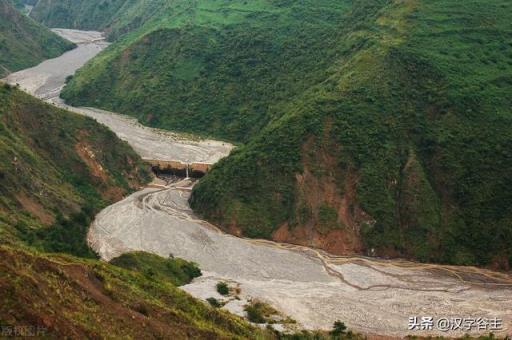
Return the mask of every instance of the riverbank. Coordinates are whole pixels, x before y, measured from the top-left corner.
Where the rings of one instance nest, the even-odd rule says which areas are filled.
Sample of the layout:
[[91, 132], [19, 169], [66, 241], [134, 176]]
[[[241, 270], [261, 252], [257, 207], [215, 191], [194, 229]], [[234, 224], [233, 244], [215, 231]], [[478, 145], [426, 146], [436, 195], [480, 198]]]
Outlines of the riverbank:
[[[297, 321], [299, 327], [330, 329], [335, 320], [342, 320], [353, 330], [365, 333], [400, 337], [408, 335], [428, 335], [460, 336], [465, 333], [484, 334], [489, 330], [469, 330], [461, 329], [445, 332], [438, 330], [409, 330], [409, 317], [432, 317], [438, 319], [451, 317], [498, 318], [503, 319], [503, 329], [493, 332], [502, 335], [512, 332], [512, 276], [475, 268], [419, 264], [403, 261], [389, 261], [359, 257], [335, 257], [315, 249], [260, 240], [249, 240], [222, 233], [218, 229], [193, 215], [188, 203], [192, 183], [188, 180], [144, 189], [105, 209], [96, 218], [89, 231], [89, 242], [105, 261], [128, 251], [143, 250], [166, 256], [172, 254], [198, 263], [204, 275], [182, 289], [199, 298], [219, 297], [214, 287], [218, 281], [226, 281], [240, 288], [240, 302], [232, 301], [224, 307], [238, 314], [243, 314], [242, 302], [259, 298]], [[229, 153], [233, 146], [223, 142], [192, 139], [185, 136], [142, 126], [132, 118], [92, 108], [74, 108], [63, 104], [58, 95], [68, 76], [107, 46], [99, 33], [59, 30], [60, 35], [70, 34], [81, 40], [77, 49], [32, 68], [8, 76], [9, 83], [17, 83], [28, 92], [64, 108], [92, 117], [107, 126], [121, 138], [127, 141], [143, 158], [167, 160], [177, 159], [188, 162], [215, 162]]]

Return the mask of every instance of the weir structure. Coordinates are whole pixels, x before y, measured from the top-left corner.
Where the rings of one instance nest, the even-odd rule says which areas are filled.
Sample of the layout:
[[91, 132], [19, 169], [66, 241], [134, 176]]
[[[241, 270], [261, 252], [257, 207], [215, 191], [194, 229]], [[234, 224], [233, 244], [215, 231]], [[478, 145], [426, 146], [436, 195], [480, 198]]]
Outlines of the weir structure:
[[189, 178], [187, 177], [198, 178], [203, 177], [210, 169], [213, 164], [209, 163], [201, 163], [199, 162], [187, 163], [179, 161], [169, 160], [163, 160], [143, 159], [151, 165], [153, 171], [158, 174], [165, 174]]

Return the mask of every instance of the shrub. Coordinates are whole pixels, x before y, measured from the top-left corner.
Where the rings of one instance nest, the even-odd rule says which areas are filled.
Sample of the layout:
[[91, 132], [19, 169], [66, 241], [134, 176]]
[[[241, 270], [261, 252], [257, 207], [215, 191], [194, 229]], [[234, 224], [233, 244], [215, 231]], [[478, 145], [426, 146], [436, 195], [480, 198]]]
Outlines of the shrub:
[[330, 332], [331, 336], [335, 337], [335, 338], [345, 334], [345, 333], [347, 329], [346, 325], [342, 322], [338, 320], [336, 321], [335, 321], [333, 326], [333, 330]]
[[222, 307], [222, 305], [216, 298], [212, 297], [208, 298], [205, 300], [213, 307], [218, 308]]
[[267, 322], [262, 312], [261, 308], [259, 308], [258, 304], [251, 304], [245, 308], [247, 315], [248, 320], [254, 323], [262, 324]]
[[228, 285], [224, 282], [218, 282], [216, 286], [217, 292], [220, 294], [225, 296], [229, 294], [229, 289]]

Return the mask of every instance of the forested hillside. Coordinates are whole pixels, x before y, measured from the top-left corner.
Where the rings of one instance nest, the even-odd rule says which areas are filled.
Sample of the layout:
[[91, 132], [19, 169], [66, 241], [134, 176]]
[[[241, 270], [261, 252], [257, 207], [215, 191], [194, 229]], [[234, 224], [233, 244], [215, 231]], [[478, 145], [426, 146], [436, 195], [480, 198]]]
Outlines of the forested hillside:
[[89, 257], [90, 251], [85, 245], [85, 233], [88, 226], [87, 221], [91, 219], [98, 210], [136, 189], [149, 180], [150, 175], [140, 159], [127, 144], [117, 139], [111, 131], [88, 118], [60, 110], [39, 101], [8, 85], [2, 85], [0, 93], [0, 219], [3, 225], [0, 236], [2, 240], [19, 237], [36, 246], [49, 251], [65, 251]]
[[271, 118], [283, 114], [278, 103], [288, 100], [326, 77], [328, 69], [336, 58], [335, 40], [337, 27], [346, 19], [348, 3], [324, 0], [320, 2], [270, 1], [245, 2], [241, 1], [176, 1], [167, 9], [114, 45], [80, 71], [63, 93], [63, 98], [76, 105], [90, 104], [133, 115], [149, 125], [216, 136], [235, 141], [246, 140], [260, 130]]
[[[512, 177], [509, 170], [512, 166], [512, 36], [511, 3], [507, 1], [440, 1], [356, 1], [351, 17], [355, 24], [338, 45], [339, 60], [331, 66], [329, 77], [309, 89], [299, 98], [291, 99], [282, 117], [273, 121], [259, 135], [222, 162], [195, 188], [191, 202], [194, 209], [215, 222], [246, 235], [310, 244], [341, 253], [353, 251], [462, 264], [493, 265], [509, 269], [512, 261], [512, 194], [506, 188], [512, 184]], [[377, 8], [360, 6], [379, 3]]]
[[126, 33], [139, 27], [155, 14], [159, 14], [171, 2], [164, 0], [101, 0], [97, 1], [83, 0], [39, 0], [29, 16], [49, 27], [72, 28], [86, 30], [98, 30], [105, 31], [109, 39], [113, 40]]
[[33, 66], [46, 59], [55, 57], [74, 47], [74, 44], [63, 39], [53, 33], [47, 28], [22, 14], [12, 6], [9, 0], [0, 0], [0, 79], [9, 73]]
[[133, 115], [146, 124], [218, 137], [246, 143], [219, 164], [196, 186], [190, 203], [197, 212], [234, 233], [318, 246], [336, 253], [366, 253], [462, 264], [478, 264], [509, 268], [512, 254], [512, 196], [506, 188], [511, 184], [512, 146], [511, 112], [512, 92], [512, 4], [508, 1], [403, 0], [309, 1], [264, 0], [254, 1], [174, 1], [139, 28], [128, 33], [82, 69], [64, 90], [63, 97], [74, 105], [92, 105]]

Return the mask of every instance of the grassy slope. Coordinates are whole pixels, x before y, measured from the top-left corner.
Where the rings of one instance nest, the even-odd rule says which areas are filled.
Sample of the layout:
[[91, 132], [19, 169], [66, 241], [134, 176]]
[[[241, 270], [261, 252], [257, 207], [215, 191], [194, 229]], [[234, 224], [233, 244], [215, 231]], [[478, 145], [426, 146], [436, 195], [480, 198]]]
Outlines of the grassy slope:
[[[164, 259], [145, 253], [128, 254], [116, 259], [114, 265], [98, 261], [85, 245], [85, 231], [94, 212], [147, 181], [149, 177], [138, 156], [107, 129], [92, 119], [57, 109], [8, 86], [1, 86], [0, 91], [0, 242], [0, 324], [4, 326], [30, 326], [44, 328], [46, 337], [99, 338], [121, 337], [126, 338], [263, 338], [265, 333], [254, 329], [240, 319], [216, 310], [178, 290], [175, 285], [187, 283], [201, 272], [192, 264], [179, 259]], [[74, 253], [82, 257], [61, 254]], [[51, 255], [46, 252], [62, 253]]]
[[206, 339], [249, 339], [264, 338], [264, 333], [253, 328], [240, 319], [199, 302], [176, 288], [170, 281], [152, 278], [105, 263], [93, 260], [88, 260], [62, 255], [47, 255], [30, 251], [0, 246], [0, 294], [3, 302], [0, 308], [0, 320], [3, 326], [14, 325], [40, 327], [48, 338], [64, 337], [83, 338]]
[[125, 33], [140, 27], [146, 20], [167, 6], [167, 1], [161, 0], [109, 0], [105, 1], [75, 0], [40, 0], [31, 13], [31, 17], [49, 27], [75, 28], [86, 30], [98, 30], [105, 31], [110, 39], [114, 39]]
[[[117, 139], [111, 131], [88, 118], [60, 110], [39, 101], [9, 86], [1, 86], [0, 94], [0, 221], [17, 228], [2, 230], [2, 239], [11, 234], [21, 235], [29, 242], [34, 241], [47, 250], [69, 250], [82, 255], [89, 254], [88, 250], [82, 246], [88, 220], [101, 208], [138, 187], [149, 179], [149, 175], [140, 159], [127, 144]], [[53, 234], [54, 241], [42, 242], [40, 236]]]
[[272, 117], [281, 114], [279, 103], [293, 97], [326, 77], [326, 70], [337, 55], [334, 47], [336, 26], [343, 22], [348, 3], [329, 0], [318, 2], [273, 1], [269, 0], [251, 1], [210, 1], [174, 1], [171, 6], [139, 29], [129, 34], [81, 70], [63, 92], [63, 97], [71, 103], [93, 105], [134, 115], [147, 124], [177, 130], [183, 130], [240, 141], [259, 131]]
[[8, 72], [12, 72], [33, 66], [46, 59], [58, 56], [67, 50], [71, 49], [74, 45], [59, 37], [43, 26], [37, 23], [33, 20], [23, 15], [15, 9], [8, 0], [0, 0], [0, 77], [6, 76]]
[[408, 256], [422, 260], [459, 263], [495, 264], [508, 269], [511, 255], [511, 196], [504, 188], [510, 185], [511, 143], [510, 115], [512, 58], [510, 4], [503, 0], [488, 4], [475, 0], [460, 3], [453, 1], [420, 1], [364, 0], [342, 2], [326, 1], [318, 3], [284, 1], [230, 2], [210, 1], [176, 2], [136, 31], [131, 32], [82, 69], [62, 94], [70, 103], [94, 105], [131, 114], [148, 124], [249, 142], [221, 163], [195, 188], [191, 202], [195, 210], [216, 223], [254, 237], [276, 237], [276, 229], [296, 235], [283, 239], [325, 247], [331, 251], [345, 252], [375, 249], [380, 254]]
[[110, 263], [116, 266], [127, 269], [136, 271], [142, 273], [150, 278], [169, 279], [175, 286], [183, 285], [190, 282], [196, 277], [201, 276], [201, 272], [195, 264], [188, 262], [179, 258], [165, 259], [159, 256], [142, 252], [134, 252], [125, 254], [111, 260]]
[[[291, 101], [285, 116], [273, 122], [256, 138], [221, 162], [195, 188], [191, 202], [194, 209], [209, 219], [227, 227], [238, 226], [249, 236], [270, 237], [277, 227], [286, 222], [290, 231], [319, 218], [319, 205], [307, 199], [315, 189], [307, 191], [308, 174], [314, 173], [317, 183], [333, 181], [339, 194], [349, 199], [348, 215], [353, 220], [360, 218], [359, 226], [366, 246], [381, 254], [404, 255], [423, 260], [468, 264], [493, 264], [509, 269], [512, 261], [512, 195], [507, 189], [512, 183], [508, 169], [512, 168], [512, 128], [512, 83], [511, 4], [506, 1], [487, 2], [475, 1], [437, 1], [357, 1], [353, 19], [360, 22], [340, 42], [340, 59], [331, 67], [332, 75], [299, 99]], [[382, 9], [377, 12], [360, 6], [377, 2]], [[347, 178], [355, 178], [353, 188], [345, 186]], [[344, 196], [349, 189], [355, 190], [356, 196]], [[326, 206], [334, 203], [324, 196]], [[333, 206], [335, 211], [342, 212], [341, 206]]]

